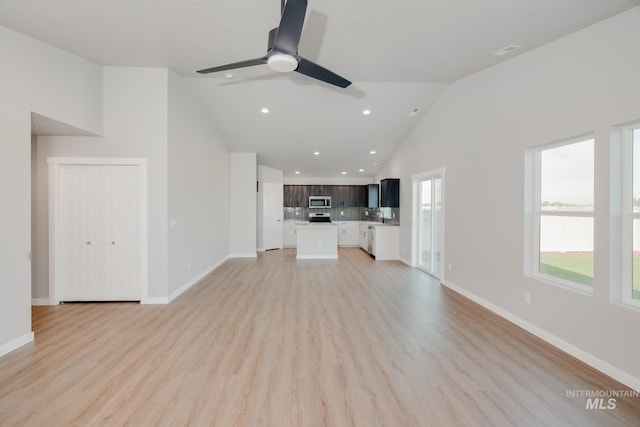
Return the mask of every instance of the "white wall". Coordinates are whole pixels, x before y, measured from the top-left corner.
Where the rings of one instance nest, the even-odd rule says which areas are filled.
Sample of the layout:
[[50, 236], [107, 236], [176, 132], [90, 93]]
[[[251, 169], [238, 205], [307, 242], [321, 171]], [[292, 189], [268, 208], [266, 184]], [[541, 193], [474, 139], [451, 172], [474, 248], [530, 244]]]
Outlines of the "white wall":
[[379, 182], [371, 177], [284, 177], [283, 181], [285, 185], [365, 185]]
[[258, 165], [257, 172], [257, 178], [259, 182], [257, 200], [257, 247], [260, 252], [264, 250], [263, 244], [264, 240], [264, 197], [263, 184], [268, 183], [283, 184], [283, 172], [279, 170], [262, 165]]
[[0, 322], [0, 355], [5, 353], [32, 339], [31, 326], [31, 266], [29, 260], [31, 249], [31, 111], [47, 116], [93, 133], [99, 133], [101, 129], [101, 86], [102, 70], [100, 66], [0, 26], [0, 162], [1, 226], [0, 233]]
[[[148, 261], [150, 267], [148, 271], [148, 296], [152, 298], [166, 298], [168, 294], [167, 269], [168, 249], [167, 150], [168, 96], [168, 73], [167, 69], [123, 67], [103, 67], [104, 124], [103, 137], [39, 137], [37, 143], [37, 193], [42, 197], [48, 187], [46, 157], [131, 157], [148, 159]], [[48, 233], [48, 213], [46, 200], [39, 200], [36, 222], [41, 241]], [[46, 278], [48, 247], [43, 245], [37, 248], [38, 270], [46, 269], [37, 277]], [[34, 298], [44, 298], [48, 296], [48, 286], [44, 281], [34, 284]]]
[[229, 188], [230, 200], [230, 257], [255, 257], [257, 248], [256, 242], [257, 238], [257, 160], [256, 153], [230, 153], [230, 184]]
[[169, 230], [168, 246], [169, 296], [174, 295], [191, 285], [193, 281], [210, 271], [229, 256], [229, 152], [218, 133], [182, 77], [170, 71], [169, 77], [168, 176], [168, 199], [169, 219], [176, 219], [176, 227]]
[[[621, 283], [608, 280], [616, 274], [609, 269], [610, 250], [615, 246], [609, 234], [620, 220], [615, 209], [611, 209], [610, 200], [619, 198], [608, 186], [617, 179], [618, 167], [610, 164], [611, 126], [640, 119], [640, 7], [452, 84], [403, 143], [378, 176], [401, 177], [401, 258], [411, 259], [411, 175], [440, 168], [446, 168], [445, 199], [445, 262], [452, 262], [452, 270], [445, 270], [446, 282], [482, 299], [505, 313], [510, 314], [576, 350], [591, 362], [640, 387], [640, 340], [629, 338], [637, 336], [640, 313], [609, 301]], [[593, 296], [585, 296], [525, 277], [525, 148], [590, 133], [595, 133], [596, 167], [595, 288]], [[531, 305], [525, 305], [524, 291], [531, 292]]]

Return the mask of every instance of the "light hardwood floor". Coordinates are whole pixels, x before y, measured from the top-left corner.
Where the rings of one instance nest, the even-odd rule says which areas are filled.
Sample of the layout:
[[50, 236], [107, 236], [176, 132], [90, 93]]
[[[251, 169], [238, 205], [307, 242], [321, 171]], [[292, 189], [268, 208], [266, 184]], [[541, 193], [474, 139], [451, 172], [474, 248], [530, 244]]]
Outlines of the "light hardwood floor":
[[391, 426], [640, 426], [640, 399], [617, 399], [615, 410], [586, 409], [586, 398], [566, 397], [567, 390], [619, 390], [625, 387], [464, 298], [444, 288], [426, 274], [397, 262], [374, 262], [360, 249], [345, 249], [337, 261], [296, 261], [294, 250], [262, 252], [257, 259], [232, 259], [169, 305], [153, 306], [125, 303], [77, 304], [33, 308], [35, 342], [0, 358], [0, 426], [159, 426]]

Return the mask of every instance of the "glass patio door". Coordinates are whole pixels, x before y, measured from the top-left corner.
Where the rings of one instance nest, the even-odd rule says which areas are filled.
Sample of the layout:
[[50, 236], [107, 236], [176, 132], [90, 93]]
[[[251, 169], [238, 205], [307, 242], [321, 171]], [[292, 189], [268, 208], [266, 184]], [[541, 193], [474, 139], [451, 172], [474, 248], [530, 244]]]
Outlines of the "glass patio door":
[[418, 213], [417, 242], [418, 258], [417, 256], [418, 267], [431, 274], [439, 278], [442, 276], [442, 249], [443, 241], [442, 237], [443, 223], [442, 188], [442, 178], [439, 174], [422, 178], [418, 181]]

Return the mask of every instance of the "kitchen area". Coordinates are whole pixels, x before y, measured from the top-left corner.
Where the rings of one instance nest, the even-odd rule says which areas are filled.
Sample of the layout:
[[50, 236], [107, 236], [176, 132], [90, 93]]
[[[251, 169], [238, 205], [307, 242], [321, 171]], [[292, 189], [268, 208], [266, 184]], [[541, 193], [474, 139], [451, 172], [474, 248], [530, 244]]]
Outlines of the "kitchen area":
[[399, 260], [399, 179], [382, 179], [379, 184], [357, 185], [284, 185], [284, 208], [283, 241], [284, 248], [297, 248], [297, 259], [337, 259], [339, 247], [358, 247], [377, 260]]

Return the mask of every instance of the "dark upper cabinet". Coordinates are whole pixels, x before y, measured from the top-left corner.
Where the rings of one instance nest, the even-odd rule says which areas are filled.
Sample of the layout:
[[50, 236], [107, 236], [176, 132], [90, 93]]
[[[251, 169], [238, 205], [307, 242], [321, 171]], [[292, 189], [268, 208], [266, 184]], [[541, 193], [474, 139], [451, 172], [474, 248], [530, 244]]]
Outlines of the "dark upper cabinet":
[[332, 208], [349, 207], [367, 207], [367, 186], [354, 186], [348, 185], [344, 186], [330, 185], [284, 185], [284, 198], [283, 202], [285, 207], [308, 207], [308, 202], [309, 196], [330, 196], [332, 199]]
[[329, 196], [333, 197], [333, 187], [335, 186], [327, 185], [309, 185], [304, 187], [308, 187], [308, 195], [311, 196]]
[[348, 206], [348, 192], [346, 186], [336, 186], [333, 188], [332, 201], [332, 208], [339, 208]]
[[286, 207], [294, 207], [293, 202], [293, 187], [295, 186], [289, 185], [284, 185], [283, 190], [283, 206]]
[[352, 186], [353, 196], [353, 205], [351, 206], [358, 207], [367, 207], [368, 201], [368, 191], [366, 186]]
[[380, 207], [386, 207], [399, 208], [399, 200], [400, 180], [398, 179], [389, 178], [381, 180], [380, 186]]
[[366, 200], [364, 206], [370, 208], [379, 208], [379, 184], [370, 184], [363, 188], [366, 193]]
[[284, 192], [283, 205], [286, 207], [308, 207], [309, 186], [303, 185], [284, 185]]
[[334, 186], [333, 188], [334, 194], [332, 198], [332, 207], [336, 208], [347, 207], [366, 207], [366, 188], [362, 186], [347, 185], [345, 186]]

